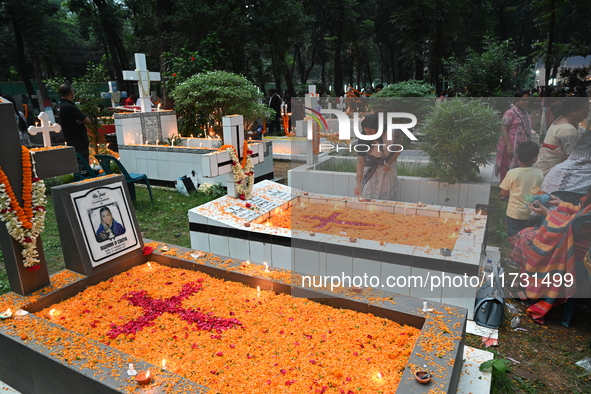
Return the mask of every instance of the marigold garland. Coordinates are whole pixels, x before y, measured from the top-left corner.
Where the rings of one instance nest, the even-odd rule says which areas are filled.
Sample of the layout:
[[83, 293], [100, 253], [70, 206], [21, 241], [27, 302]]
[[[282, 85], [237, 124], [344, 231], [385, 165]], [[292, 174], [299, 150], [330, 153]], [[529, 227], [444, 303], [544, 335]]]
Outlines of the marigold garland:
[[33, 167], [34, 163], [29, 150], [23, 146], [22, 151], [22, 194], [23, 206], [20, 205], [10, 184], [8, 178], [0, 166], [0, 220], [6, 223], [8, 232], [22, 247], [23, 265], [29, 270], [35, 270], [40, 268], [36, 243], [38, 237], [43, 230], [45, 217], [45, 185], [43, 180], [37, 177]]
[[244, 200], [252, 198], [252, 190], [254, 183], [254, 175], [252, 157], [252, 152], [249, 148], [248, 143], [244, 142], [242, 163], [240, 163], [235, 146], [226, 144], [219, 148], [221, 151], [227, 151], [230, 155], [232, 163], [232, 169], [236, 190], [240, 199]]

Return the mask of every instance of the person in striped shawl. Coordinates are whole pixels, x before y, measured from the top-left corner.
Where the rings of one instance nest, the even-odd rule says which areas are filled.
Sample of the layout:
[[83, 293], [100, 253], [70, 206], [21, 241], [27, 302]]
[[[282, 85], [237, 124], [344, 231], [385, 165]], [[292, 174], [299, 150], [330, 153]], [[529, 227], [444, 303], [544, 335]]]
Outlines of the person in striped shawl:
[[[583, 226], [577, 235], [573, 233], [572, 224], [575, 219], [583, 215], [591, 215], [591, 187], [586, 196], [582, 198], [580, 205], [570, 204], [552, 196], [549, 203], [556, 206], [556, 210], [549, 210], [541, 205], [530, 205], [530, 210], [547, 216], [540, 227], [524, 229], [509, 239], [514, 247], [510, 259], [521, 265], [520, 283], [525, 289], [527, 297], [538, 301], [527, 309], [527, 313], [538, 323], [544, 323], [544, 316], [549, 312], [553, 305], [559, 305], [577, 293], [576, 280], [575, 261], [583, 262], [585, 255], [591, 246], [591, 226]], [[572, 286], [568, 286], [567, 278], [573, 278]]]

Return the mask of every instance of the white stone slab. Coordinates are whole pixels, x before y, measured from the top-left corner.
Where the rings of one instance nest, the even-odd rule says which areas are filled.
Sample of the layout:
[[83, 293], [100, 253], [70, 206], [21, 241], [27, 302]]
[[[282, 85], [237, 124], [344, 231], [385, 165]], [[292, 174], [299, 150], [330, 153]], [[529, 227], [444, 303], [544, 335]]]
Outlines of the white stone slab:
[[4, 394], [20, 394], [22, 393], [16, 390], [4, 383], [0, 381], [0, 392]]
[[485, 338], [489, 338], [498, 339], [498, 330], [496, 329], [488, 328], [477, 325], [473, 320], [467, 320], [466, 333], [476, 335]]
[[483, 372], [479, 370], [480, 365], [484, 362], [494, 358], [494, 354], [490, 352], [468, 346], [465, 345], [463, 359], [465, 360], [463, 364], [458, 385], [457, 394], [481, 394], [490, 393], [492, 378], [491, 373]]

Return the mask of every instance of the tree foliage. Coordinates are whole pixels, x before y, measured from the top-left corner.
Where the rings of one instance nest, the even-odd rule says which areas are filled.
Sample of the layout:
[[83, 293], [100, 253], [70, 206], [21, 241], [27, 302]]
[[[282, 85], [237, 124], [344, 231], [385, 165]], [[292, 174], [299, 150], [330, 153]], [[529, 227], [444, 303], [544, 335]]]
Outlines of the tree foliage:
[[210, 127], [220, 136], [223, 116], [237, 114], [244, 116], [246, 131], [259, 119], [270, 117], [269, 109], [260, 102], [263, 96], [256, 87], [243, 76], [223, 71], [213, 71], [194, 75], [175, 87], [171, 94], [175, 102], [175, 109], [180, 116], [179, 123], [179, 131], [183, 136], [196, 135]]
[[[130, 61], [134, 52], [146, 53], [149, 70], [163, 73], [162, 93], [167, 107], [167, 91], [193, 73], [218, 69], [243, 75], [264, 91], [272, 84], [279, 90], [285, 88], [293, 97], [297, 85], [311, 83], [331, 88], [333, 95], [340, 95], [344, 87], [351, 85], [359, 90], [379, 82], [389, 84], [411, 79], [424, 80], [438, 89], [446, 88], [449, 76], [462, 88], [467, 86], [469, 95], [499, 95], [514, 86], [525, 87], [524, 72], [528, 72], [530, 64], [541, 58], [545, 60], [549, 74], [554, 78], [563, 56], [588, 55], [591, 48], [588, 32], [591, 27], [591, 19], [586, 16], [591, 0], [580, 0], [577, 4], [564, 0], [485, 0], [477, 2], [466, 0], [365, 0], [272, 0], [261, 2], [203, 0], [199, 2], [191, 0], [0, 0], [0, 58], [2, 62], [1, 79], [41, 80], [48, 77], [63, 76], [70, 79], [84, 74], [85, 62], [103, 59], [110, 78], [115, 78], [123, 86], [121, 70], [134, 68]], [[508, 65], [498, 60], [508, 53]], [[196, 59], [192, 64], [185, 61], [192, 56]], [[34, 87], [30, 83], [27, 88], [32, 95]], [[133, 84], [126, 82], [128, 91]]]
[[479, 99], [461, 98], [456, 98], [451, 100], [446, 100], [433, 108], [431, 113], [426, 117], [423, 127], [425, 135], [423, 150], [429, 155], [431, 164], [437, 169], [438, 177], [441, 181], [452, 183], [463, 181], [473, 180], [479, 174], [479, 166], [485, 165], [492, 162], [495, 143], [497, 142], [500, 125], [500, 119], [494, 110]]
[[515, 55], [510, 42], [500, 42], [488, 37], [485, 41], [485, 47], [483, 52], [479, 53], [470, 49], [465, 58], [452, 57], [444, 61], [444, 65], [457, 90], [468, 96], [477, 97], [489, 97], [507, 95], [523, 82], [523, 73], [519, 73], [526, 57], [519, 57]]

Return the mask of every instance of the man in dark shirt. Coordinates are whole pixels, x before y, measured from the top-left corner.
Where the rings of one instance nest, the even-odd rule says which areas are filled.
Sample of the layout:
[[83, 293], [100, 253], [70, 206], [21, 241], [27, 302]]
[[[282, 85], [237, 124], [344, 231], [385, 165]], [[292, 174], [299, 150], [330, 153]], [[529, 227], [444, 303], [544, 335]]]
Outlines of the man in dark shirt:
[[89, 157], [89, 141], [86, 126], [91, 124], [91, 120], [77, 108], [74, 102], [74, 92], [70, 84], [66, 83], [59, 86], [59, 92], [61, 97], [61, 101], [58, 107], [59, 115], [59, 123], [63, 131], [68, 146], [73, 146], [77, 153], [81, 154], [87, 161]]
[[268, 89], [269, 100], [268, 107], [272, 109], [274, 112], [268, 125], [268, 135], [273, 135], [275, 131], [279, 136], [280, 134], [281, 105], [282, 103], [281, 97], [277, 93], [276, 89]]

